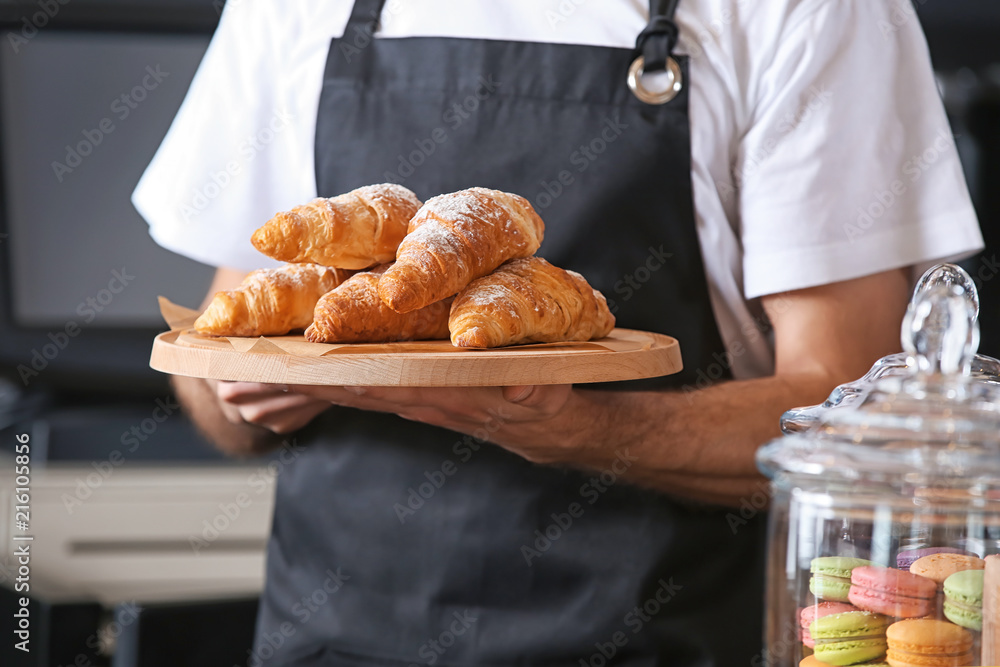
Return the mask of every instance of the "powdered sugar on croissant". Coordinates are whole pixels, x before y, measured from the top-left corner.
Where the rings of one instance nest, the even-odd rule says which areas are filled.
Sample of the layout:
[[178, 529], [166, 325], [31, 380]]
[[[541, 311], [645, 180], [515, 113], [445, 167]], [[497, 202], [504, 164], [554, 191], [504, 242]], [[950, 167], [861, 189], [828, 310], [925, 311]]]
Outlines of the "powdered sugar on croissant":
[[526, 199], [517, 195], [483, 188], [474, 188], [436, 197], [424, 204], [409, 224], [409, 232], [398, 248], [395, 263], [380, 277], [378, 290], [382, 300], [395, 311], [403, 313], [418, 309], [455, 294], [473, 280], [489, 273], [508, 259], [531, 256], [537, 251], [543, 239], [544, 223]]
[[582, 341], [605, 337], [613, 330], [615, 321], [602, 294], [590, 286], [580, 274], [553, 266], [544, 259], [533, 257], [509, 261], [489, 275], [474, 281], [458, 294], [452, 306], [449, 322], [452, 343], [457, 347], [490, 348], [522, 343], [543, 342]]

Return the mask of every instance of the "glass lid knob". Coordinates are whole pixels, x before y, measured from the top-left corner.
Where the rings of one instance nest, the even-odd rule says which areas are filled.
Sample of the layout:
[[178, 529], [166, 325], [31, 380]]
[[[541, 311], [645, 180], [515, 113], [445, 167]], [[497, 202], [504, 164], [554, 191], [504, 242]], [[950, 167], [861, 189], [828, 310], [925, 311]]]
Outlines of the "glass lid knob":
[[962, 268], [954, 264], [940, 264], [933, 267], [924, 273], [917, 283], [914, 290], [914, 298], [920, 293], [938, 285], [953, 285], [959, 287], [964, 295], [969, 301], [971, 306], [974, 310], [974, 317], [978, 320], [980, 305], [978, 291], [972, 277]]
[[901, 340], [911, 371], [919, 374], [968, 375], [979, 344], [978, 309], [978, 297], [975, 287], [967, 273], [953, 265], [942, 265], [924, 276], [917, 288], [902, 324]]

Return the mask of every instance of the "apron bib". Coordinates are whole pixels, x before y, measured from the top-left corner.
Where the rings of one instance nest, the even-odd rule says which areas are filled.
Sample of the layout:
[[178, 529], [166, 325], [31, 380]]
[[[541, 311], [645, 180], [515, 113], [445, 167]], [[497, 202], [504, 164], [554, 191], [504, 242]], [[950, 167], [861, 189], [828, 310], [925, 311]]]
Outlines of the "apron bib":
[[[298, 435], [306, 450], [278, 476], [274, 522], [255, 651], [269, 665], [594, 665], [605, 664], [695, 666], [750, 664], [762, 645], [763, 549], [760, 520], [732, 529], [725, 510], [697, 508], [620, 481], [632, 462], [624, 448], [613, 469], [591, 473], [539, 466], [478, 439], [380, 414], [334, 408]], [[650, 25], [638, 40], [649, 70], [673, 66], [683, 86], [668, 104], [640, 102], [625, 81], [637, 51], [604, 47], [449, 38], [369, 39], [385, 0], [357, 0], [344, 37], [332, 40], [324, 77], [316, 135], [316, 173], [319, 196], [332, 196], [364, 185], [392, 181], [413, 189], [422, 200], [475, 185], [517, 193], [530, 200], [547, 225], [539, 254], [557, 266], [578, 271], [607, 296], [620, 326], [668, 333], [681, 340], [685, 371], [667, 378], [602, 386], [613, 390], [659, 390], [687, 385], [724, 350], [713, 316], [695, 223], [692, 199], [686, 57], [668, 58], [677, 35], [671, 19], [677, 2], [654, 2]], [[719, 618], [729, 618], [725, 641], [718, 640]]]

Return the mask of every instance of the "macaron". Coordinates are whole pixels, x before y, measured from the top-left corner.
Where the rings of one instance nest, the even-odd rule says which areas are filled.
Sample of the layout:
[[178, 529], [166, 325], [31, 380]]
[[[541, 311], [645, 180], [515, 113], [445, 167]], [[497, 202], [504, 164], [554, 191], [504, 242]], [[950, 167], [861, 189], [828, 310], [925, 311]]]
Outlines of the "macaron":
[[852, 570], [849, 601], [860, 609], [900, 618], [914, 618], [928, 615], [933, 610], [937, 587], [934, 581], [912, 573], [890, 568], [875, 566], [861, 566]]
[[975, 556], [975, 554], [951, 547], [931, 547], [925, 548], [910, 549], [898, 552], [896, 559], [897, 568], [909, 571], [912, 564], [917, 560], [926, 556], [939, 553], [949, 553]]
[[835, 666], [851, 665], [879, 658], [886, 654], [887, 646], [885, 634], [891, 620], [883, 615], [861, 611], [851, 611], [826, 616], [816, 619], [810, 626], [809, 631], [815, 642], [814, 655], [820, 662]]
[[977, 631], [982, 631], [983, 613], [983, 600], [984, 570], [966, 570], [951, 575], [944, 582], [944, 614], [947, 619], [960, 626]]
[[932, 619], [911, 619], [896, 622], [889, 626], [887, 633], [888, 650], [887, 661], [893, 667], [959, 667], [972, 664], [972, 652], [973, 638], [971, 632], [949, 622]]
[[[829, 663], [824, 663], [817, 659], [813, 654], [805, 658], [799, 663], [799, 667], [829, 667]], [[889, 664], [883, 661], [857, 663], [851, 667], [890, 667]]]
[[939, 553], [924, 556], [913, 562], [910, 567], [910, 572], [917, 575], [930, 579], [941, 585], [950, 576], [958, 572], [968, 570], [984, 570], [986, 561], [976, 556], [953, 553]]
[[811, 561], [810, 570], [812, 574], [809, 584], [809, 589], [817, 598], [831, 601], [848, 602], [848, 596], [851, 585], [851, 573], [854, 568], [872, 564], [871, 562], [863, 559], [847, 557], [819, 557]]
[[801, 609], [799, 613], [799, 617], [801, 629], [801, 641], [806, 647], [813, 648], [815, 643], [809, 631], [809, 627], [815, 620], [832, 614], [841, 613], [852, 611], [858, 611], [856, 607], [845, 603], [829, 601], [823, 601]]

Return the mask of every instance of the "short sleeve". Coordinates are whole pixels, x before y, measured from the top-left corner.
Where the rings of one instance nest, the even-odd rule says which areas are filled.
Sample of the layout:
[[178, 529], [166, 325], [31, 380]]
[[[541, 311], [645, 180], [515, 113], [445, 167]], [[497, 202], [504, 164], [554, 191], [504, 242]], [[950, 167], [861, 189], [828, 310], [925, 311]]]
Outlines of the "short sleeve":
[[227, 4], [218, 27], [185, 99], [164, 140], [131, 196], [134, 206], [149, 224], [153, 240], [167, 249], [208, 264], [249, 270], [277, 264], [256, 251], [250, 244], [250, 234], [273, 215], [316, 196], [312, 146], [319, 85], [304, 92], [284, 70], [286, 48], [276, 43], [281, 33], [280, 4], [264, 0], [247, 0]]
[[829, 0], [803, 3], [779, 38], [772, 58], [753, 75], [747, 86], [747, 121], [733, 172], [740, 194], [739, 226], [743, 247], [744, 291], [747, 298], [856, 278], [876, 272], [971, 254], [982, 247], [982, 239], [947, 120], [934, 79], [926, 43], [917, 17], [900, 3], [883, 0]]

